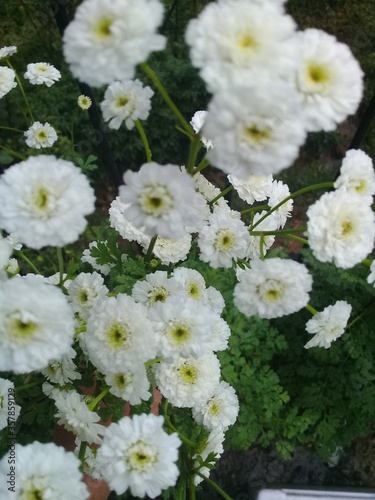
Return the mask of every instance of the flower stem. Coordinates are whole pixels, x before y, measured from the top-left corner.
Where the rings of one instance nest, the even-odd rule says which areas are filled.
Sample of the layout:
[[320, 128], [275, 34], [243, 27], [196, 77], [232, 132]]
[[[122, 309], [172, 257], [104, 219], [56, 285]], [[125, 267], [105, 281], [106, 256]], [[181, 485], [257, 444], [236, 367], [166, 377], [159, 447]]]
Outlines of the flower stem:
[[16, 152], [11, 149], [0, 145], [0, 149], [2, 149], [8, 153], [16, 158], [18, 158], [22, 160], [26, 160], [26, 157], [23, 155]]
[[209, 202], [210, 207], [211, 206], [215, 203], [221, 198], [234, 189], [232, 185], [231, 185], [226, 188], [218, 195]]
[[296, 236], [289, 234], [284, 234], [283, 237], [296, 241], [305, 245], [307, 245], [309, 244], [307, 239]]
[[62, 250], [61, 246], [56, 248], [57, 252], [57, 255], [59, 268], [60, 278], [59, 282], [59, 286], [62, 287], [63, 285], [64, 264]]
[[0, 126], [0, 129], [5, 130], [13, 131], [21, 133], [24, 133], [24, 131], [19, 129], [5, 126]]
[[158, 90], [165, 101], [181, 124], [183, 128], [191, 138], [194, 137], [193, 129], [185, 119], [177, 107], [173, 102], [168, 93], [158, 78], [156, 74], [149, 66], [146, 62], [140, 64], [142, 69], [150, 79]]
[[189, 474], [189, 484], [190, 500], [196, 500], [195, 486], [194, 481], [194, 473], [190, 473], [192, 474]]
[[152, 158], [152, 155], [146, 135], [142, 126], [139, 120], [136, 120], [135, 123], [137, 129], [140, 135], [143, 142], [146, 154], [147, 162], [150, 163]]
[[157, 235], [151, 239], [146, 255], [145, 260], [145, 262], [149, 262], [151, 259], [153, 252], [154, 247], [157, 239]]
[[171, 422], [169, 418], [167, 413], [168, 403], [168, 399], [165, 399], [164, 403], [163, 412], [164, 418], [166, 423], [171, 431], [177, 433], [182, 442], [192, 448], [197, 448], [198, 445], [190, 440], [180, 433], [179, 433], [177, 429]]
[[15, 386], [15, 391], [18, 392], [41, 384], [43, 382], [40, 380], [38, 381], [26, 384], [16, 387]]
[[31, 267], [35, 274], [42, 274], [38, 269], [26, 255], [20, 250], [14, 250], [15, 255], [21, 258], [22, 259]]
[[313, 315], [317, 314], [319, 312], [310, 305], [308, 304], [305, 306], [308, 311]]
[[18, 75], [14, 68], [10, 62], [8, 58], [6, 61], [9, 67], [14, 71], [16, 79], [23, 97], [32, 122], [35, 122], [31, 108], [20, 79], [18, 76]]
[[200, 472], [199, 471], [195, 471], [195, 473], [203, 479], [215, 489], [221, 496], [227, 500], [232, 500], [230, 496], [225, 493], [214, 481], [204, 475]]
[[291, 233], [295, 233], [304, 232], [306, 231], [306, 228], [295, 228], [293, 229], [287, 229], [271, 231], [254, 231], [250, 230], [250, 234], [253, 236], [270, 235], [277, 235], [275, 236], [282, 235], [287, 235]]
[[264, 251], [264, 235], [263, 233], [260, 237], [260, 257], [263, 262], [265, 258]]
[[362, 261], [362, 265], [363, 264], [367, 266], [371, 266], [371, 265], [373, 261], [372, 259], [365, 259]]
[[204, 168], [208, 167], [210, 163], [209, 160], [205, 157], [204, 157], [196, 168], [193, 170], [192, 174], [193, 176], [204, 169]]
[[147, 368], [161, 361], [162, 361], [163, 357], [159, 357], [149, 360], [145, 363], [145, 367]]
[[264, 205], [259, 205], [254, 207], [250, 207], [250, 208], [240, 211], [241, 216], [242, 215], [248, 213], [255, 212], [253, 211], [265, 210], [263, 209], [269, 210], [270, 208], [268, 204], [262, 204]]
[[288, 201], [304, 194], [311, 191], [316, 190], [334, 187], [334, 182], [330, 181], [331, 182], [326, 182], [312, 185], [304, 188], [293, 193], [279, 203], [270, 210], [254, 224], [253, 229], [257, 226], [265, 219], [284, 204]]
[[84, 466], [85, 455], [86, 451], [87, 443], [86, 441], [82, 441], [80, 447], [79, 451], [78, 458], [81, 462], [82, 466]]
[[195, 166], [195, 161], [198, 153], [202, 146], [202, 144], [199, 135], [196, 135], [192, 140], [190, 145], [189, 156], [187, 164], [187, 172], [191, 174], [192, 174]]
[[100, 394], [91, 402], [87, 405], [89, 410], [92, 411], [94, 411], [99, 402], [106, 396], [110, 389], [110, 387], [106, 387], [106, 388], [102, 390]]

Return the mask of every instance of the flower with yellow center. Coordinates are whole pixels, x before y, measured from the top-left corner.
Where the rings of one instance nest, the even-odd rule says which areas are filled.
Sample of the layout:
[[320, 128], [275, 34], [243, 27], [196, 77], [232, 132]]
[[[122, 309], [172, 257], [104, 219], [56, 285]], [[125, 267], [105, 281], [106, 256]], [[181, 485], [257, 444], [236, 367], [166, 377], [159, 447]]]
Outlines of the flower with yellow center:
[[54, 128], [47, 122], [43, 124], [39, 122], [35, 122], [24, 134], [26, 138], [26, 144], [30, 147], [38, 149], [49, 147], [51, 147], [58, 138], [57, 134]]

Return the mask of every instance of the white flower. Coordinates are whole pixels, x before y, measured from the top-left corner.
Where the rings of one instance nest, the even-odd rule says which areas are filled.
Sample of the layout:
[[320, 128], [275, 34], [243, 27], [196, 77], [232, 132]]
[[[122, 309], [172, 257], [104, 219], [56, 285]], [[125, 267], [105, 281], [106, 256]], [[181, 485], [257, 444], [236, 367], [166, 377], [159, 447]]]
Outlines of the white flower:
[[249, 242], [249, 233], [244, 223], [239, 219], [232, 217], [230, 213], [214, 213], [209, 217], [209, 226], [206, 226], [199, 234], [198, 239], [198, 243], [200, 250], [200, 259], [204, 262], [208, 262], [210, 266], [214, 268], [223, 267], [227, 268], [231, 267], [235, 258], [244, 258]]
[[187, 28], [185, 38], [191, 49], [190, 54], [193, 65], [200, 69], [200, 75], [206, 83], [210, 91], [214, 93], [221, 89], [236, 85], [243, 85], [249, 82], [271, 79], [290, 74], [294, 67], [298, 48], [290, 39], [294, 32], [296, 27], [292, 18], [284, 13], [279, 7], [268, 1], [260, 3], [246, 0], [223, 0], [207, 5], [196, 19], [190, 21]]
[[9, 489], [9, 478], [10, 466], [8, 462], [9, 454], [6, 454], [0, 462], [0, 496], [3, 500], [24, 499], [39, 499], [79, 500], [86, 500], [90, 496], [80, 471], [80, 462], [72, 452], [66, 452], [64, 448], [51, 443], [43, 444], [38, 442], [34, 442], [25, 446], [15, 444], [16, 468], [16, 485], [14, 490]]
[[[207, 115], [207, 111], [200, 110], [200, 111], [195, 112], [190, 122], [191, 126], [193, 127], [194, 131], [197, 135], [200, 131], [203, 126], [205, 119]], [[202, 136], [201, 140], [207, 150], [213, 147], [213, 145], [212, 141], [206, 139], [206, 138]]]
[[[270, 196], [268, 203], [270, 208], [274, 208], [285, 199], [290, 196], [290, 191], [288, 186], [280, 181], [273, 181]], [[293, 198], [281, 205], [277, 210], [275, 210], [272, 214], [276, 221], [279, 228], [285, 226], [288, 217], [291, 217], [291, 212], [293, 208]]]
[[54, 128], [47, 122], [43, 124], [40, 122], [34, 122], [33, 125], [23, 134], [26, 138], [26, 143], [29, 147], [39, 149], [49, 147], [53, 145], [58, 138], [57, 134]]
[[182, 238], [185, 234], [184, 226], [194, 226], [199, 220], [199, 213], [194, 201], [196, 195], [192, 178], [188, 174], [181, 172], [179, 166], [170, 164], [162, 165], [152, 162], [142, 166], [139, 172], [127, 171], [124, 176], [125, 186], [120, 186], [120, 200], [124, 203], [132, 203], [125, 211], [125, 217], [138, 228], [144, 227], [144, 231], [150, 236], [160, 235], [165, 238], [177, 239]]
[[21, 244], [15, 236], [14, 233], [10, 233], [6, 238], [11, 244], [14, 250], [21, 250], [23, 245]]
[[198, 424], [203, 424], [204, 427], [210, 431], [220, 427], [224, 432], [228, 429], [228, 427], [234, 424], [237, 418], [239, 410], [239, 405], [238, 398], [233, 388], [226, 381], [221, 381], [219, 385], [210, 399], [202, 405], [196, 407], [192, 409], [193, 417]]
[[86, 441], [91, 444], [92, 443], [101, 444], [101, 435], [103, 435], [105, 427], [97, 422], [101, 420], [99, 416], [96, 412], [89, 410], [82, 396], [73, 390], [67, 392], [55, 390], [51, 396], [54, 400], [58, 411], [55, 416], [59, 419], [57, 423], [64, 426], [67, 430], [72, 432], [82, 441]]
[[126, 209], [130, 207], [130, 203], [125, 203], [121, 201], [120, 197], [116, 197], [116, 199], [112, 201], [111, 205], [109, 209], [110, 219], [110, 225], [125, 239], [129, 241], [136, 241], [140, 244], [144, 243], [147, 238], [147, 242], [145, 244], [147, 249], [150, 240], [147, 236], [143, 231], [143, 228], [136, 228], [125, 216]]
[[116, 396], [121, 398], [126, 401], [129, 401], [130, 405], [137, 405], [144, 401], [148, 401], [152, 395], [149, 391], [150, 387], [150, 383], [147, 377], [146, 367], [141, 364], [132, 370], [126, 370], [119, 372], [106, 374], [105, 378], [106, 382], [110, 387], [110, 392]]
[[75, 380], [81, 379], [81, 374], [76, 371], [76, 366], [73, 360], [76, 355], [75, 349], [71, 348], [68, 354], [63, 356], [60, 360], [51, 360], [46, 368], [42, 372], [47, 378], [50, 381], [61, 386], [69, 383]]
[[[207, 458], [210, 453], [215, 453], [216, 457], [215, 462], [220, 457], [224, 450], [223, 445], [224, 439], [225, 439], [223, 430], [221, 428], [217, 428], [210, 432], [208, 437], [203, 449], [198, 451], [195, 456], [199, 454], [202, 458], [204, 462]], [[205, 476], [209, 477], [211, 471], [208, 467], [200, 468], [199, 472]], [[194, 480], [194, 484], [197, 485], [201, 483], [203, 479], [199, 476], [195, 474]], [[194, 461], [194, 466], [196, 469], [200, 465], [198, 461]]]
[[306, 134], [296, 91], [290, 86], [283, 82], [276, 80], [274, 82], [243, 87], [232, 87], [215, 94], [208, 108], [208, 113], [202, 133], [209, 139], [213, 140], [215, 147], [207, 152], [207, 156], [212, 164], [225, 172], [246, 180], [252, 174], [264, 176], [277, 173], [291, 165], [298, 156], [300, 146], [305, 142]]
[[24, 73], [24, 78], [29, 80], [31, 84], [36, 85], [40, 85], [44, 84], [48, 87], [51, 87], [55, 82], [59, 81], [61, 77], [61, 73], [53, 65], [43, 62], [38, 63], [32, 63], [27, 65], [27, 70], [25, 74]]
[[109, 122], [109, 128], [118, 130], [124, 120], [127, 129], [131, 130], [134, 126], [134, 122], [141, 119], [144, 120], [148, 118], [151, 107], [151, 98], [154, 94], [153, 90], [148, 86], [144, 87], [141, 81], [138, 80], [130, 81], [114, 82], [107, 88], [104, 97], [104, 101], [100, 104], [103, 115], [104, 121]]
[[[156, 258], [160, 259], [163, 265], [167, 265], [171, 263], [175, 264], [186, 259], [191, 247], [192, 238], [190, 234], [186, 233], [183, 237], [177, 240], [162, 237], [158, 236], [154, 248], [153, 253]], [[149, 245], [150, 239], [147, 235], [145, 239], [141, 244], [143, 248], [143, 253], [146, 253]]]
[[4, 66], [0, 66], [0, 99], [3, 97], [15, 87], [17, 86], [17, 83], [13, 80], [15, 80], [15, 73], [13, 69]]
[[154, 328], [160, 339], [160, 354], [164, 360], [185, 357], [198, 357], [210, 351], [209, 345], [211, 340], [212, 330], [216, 320], [216, 315], [209, 307], [197, 302], [189, 297], [181, 296], [168, 298], [164, 303], [158, 302], [150, 312], [149, 316], [154, 323]]
[[21, 407], [15, 403], [15, 398], [14, 383], [7, 379], [0, 378], [0, 431], [8, 426], [9, 422], [15, 423], [18, 418], [20, 413]]
[[109, 290], [104, 284], [103, 277], [94, 271], [93, 273], [81, 273], [69, 284], [68, 291], [68, 299], [71, 303], [73, 311], [78, 314], [82, 319], [86, 321], [94, 304], [107, 294]]
[[90, 97], [84, 95], [80, 95], [77, 100], [77, 103], [79, 107], [83, 110], [88, 110], [91, 106], [92, 105], [92, 101]]
[[69, 353], [74, 334], [74, 318], [70, 306], [61, 290], [52, 285], [48, 285], [31, 276], [25, 277], [16, 276], [0, 284], [0, 365], [3, 371], [12, 371], [16, 373], [24, 373], [45, 368], [51, 360], [58, 359]]
[[211, 286], [206, 289], [206, 291], [207, 299], [209, 303], [213, 310], [219, 314], [221, 314], [225, 306], [225, 302], [223, 297], [221, 293], [217, 289], [212, 286]]
[[363, 90], [363, 72], [347, 45], [338, 42], [335, 37], [317, 29], [308, 29], [296, 34], [294, 43], [300, 46], [301, 54], [296, 75], [296, 87], [299, 93], [301, 103], [305, 116], [308, 131], [316, 131], [321, 130], [330, 131], [335, 129], [338, 123], [342, 122], [347, 116], [355, 113], [362, 98]]
[[[253, 236], [250, 230], [250, 239], [246, 254], [246, 259], [255, 259], [261, 257], [261, 250], [260, 248], [262, 244], [262, 250], [264, 256], [267, 250], [272, 246], [275, 240], [275, 235], [263, 235], [263, 239], [261, 236]], [[254, 231], [273, 231], [277, 230], [279, 226], [277, 221], [273, 213], [258, 224], [254, 229]], [[253, 220], [253, 225], [257, 224], [260, 219], [268, 213], [265, 210], [260, 213], [255, 213]]]
[[13, 250], [12, 244], [5, 238], [2, 237], [1, 232], [0, 235], [0, 269], [3, 269], [8, 262]]
[[17, 239], [31, 248], [38, 249], [46, 245], [61, 246], [74, 242], [83, 231], [87, 224], [85, 216], [93, 212], [95, 199], [93, 190], [84, 174], [73, 163], [47, 155], [41, 155], [32, 157], [8, 168], [0, 178], [0, 196], [2, 207], [0, 214], [0, 227], [9, 232], [14, 232]]
[[168, 399], [173, 406], [180, 407], [193, 407], [207, 401], [212, 395], [219, 383], [220, 375], [220, 364], [218, 358], [213, 353], [209, 353], [197, 358], [180, 358], [171, 362], [163, 361], [153, 366], [153, 370], [158, 387], [163, 396]]
[[17, 51], [17, 47], [15, 46], [5, 46], [0, 49], [0, 59], [10, 56], [16, 53]]
[[[97, 241], [92, 241], [94, 242], [89, 243], [89, 248], [84, 250], [82, 254], [82, 259], [81, 257], [82, 262], [86, 262], [90, 264], [92, 267], [100, 272], [104, 275], [108, 275], [110, 271], [115, 265], [114, 263], [98, 264], [96, 258], [91, 256], [91, 252], [90, 254], [92, 248], [97, 248]], [[105, 245], [108, 241], [104, 241]]]
[[343, 189], [350, 192], [354, 192], [365, 199], [371, 205], [373, 201], [373, 196], [375, 193], [375, 174], [372, 159], [361, 150], [349, 150], [346, 154], [340, 170], [340, 175], [334, 183], [334, 187], [337, 189]]
[[138, 281], [133, 285], [132, 294], [133, 299], [149, 307], [154, 307], [159, 302], [163, 302], [170, 297], [180, 293], [180, 287], [178, 281], [172, 278], [168, 278], [168, 275], [166, 271], [156, 271], [155, 273], [147, 274], [146, 279], [142, 281]]
[[14, 275], [18, 273], [19, 273], [20, 269], [17, 259], [13, 258], [11, 258], [5, 266], [5, 271], [10, 274]]
[[234, 293], [234, 303], [239, 310], [247, 316], [252, 316], [256, 314], [262, 318], [275, 318], [294, 313], [305, 307], [309, 300], [309, 293], [312, 288], [312, 279], [305, 266], [297, 262], [289, 260], [277, 258], [263, 260], [252, 260], [250, 269], [246, 269], [240, 276], [240, 282], [235, 286]]
[[[96, 465], [96, 452], [95, 448], [91, 448], [90, 446], [86, 446], [85, 451], [85, 456], [82, 465], [82, 469], [83, 473], [88, 475], [95, 479], [101, 480], [103, 479], [100, 474], [97, 470]], [[74, 450], [74, 455], [78, 458], [82, 442], [76, 437], [75, 441], [76, 447]]]
[[343, 335], [353, 307], [345, 301], [338, 301], [334, 304], [327, 307], [321, 312], [316, 313], [306, 324], [306, 331], [311, 334], [315, 334], [313, 338], [304, 346], [306, 349], [317, 346], [328, 349], [333, 341]]
[[80, 80], [94, 86], [98, 86], [111, 83], [115, 80], [133, 79], [136, 65], [146, 60], [151, 51], [163, 50], [166, 43], [166, 37], [155, 33], [163, 18], [164, 8], [160, 0], [108, 0], [84, 0], [78, 7], [73, 20], [64, 31], [63, 44], [64, 55], [74, 76]]
[[216, 313], [216, 320], [213, 326], [211, 333], [211, 340], [209, 343], [209, 347], [213, 352], [222, 351], [228, 348], [228, 340], [230, 336], [231, 332], [229, 326], [225, 320], [218, 315], [221, 313]]
[[181, 442], [176, 433], [168, 434], [163, 430], [164, 417], [160, 416], [141, 414], [143, 415], [135, 415], [131, 418], [125, 417], [118, 422], [112, 424], [106, 429], [102, 444], [97, 453], [97, 465], [111, 489], [115, 490], [117, 494], [123, 494], [129, 487], [132, 495], [142, 498], [146, 495], [151, 498], [158, 496], [165, 489], [176, 484], [179, 472], [176, 462], [178, 458], [178, 452]]
[[[371, 284], [375, 282], [375, 260], [371, 262], [370, 269], [370, 273], [368, 277], [367, 276], [367, 281], [370, 285]], [[375, 284], [374, 285], [375, 287]]]
[[307, 210], [308, 221], [307, 226], [307, 232], [309, 244], [316, 259], [323, 262], [333, 262], [337, 267], [350, 268], [359, 263], [372, 251], [374, 245], [375, 231], [375, 216], [367, 202], [357, 195], [340, 189], [338, 191], [326, 193]]
[[231, 183], [241, 199], [245, 201], [251, 205], [256, 201], [261, 201], [266, 200], [271, 193], [273, 177], [272, 175], [265, 176], [257, 175], [251, 175], [245, 180], [243, 180], [231, 175], [228, 175], [228, 179], [230, 183]]
[[196, 270], [182, 267], [180, 267], [175, 269], [173, 273], [173, 277], [180, 283], [190, 298], [203, 302], [207, 302], [207, 297], [206, 286], [205, 281], [202, 275]]
[[142, 304], [136, 303], [131, 297], [119, 293], [117, 297], [104, 297], [94, 305], [87, 323], [87, 331], [85, 335], [86, 348], [89, 354], [90, 360], [99, 370], [105, 373], [117, 371], [122, 371], [125, 367], [130, 370], [134, 369], [138, 365], [156, 357], [157, 346], [152, 324], [147, 315], [147, 308]]

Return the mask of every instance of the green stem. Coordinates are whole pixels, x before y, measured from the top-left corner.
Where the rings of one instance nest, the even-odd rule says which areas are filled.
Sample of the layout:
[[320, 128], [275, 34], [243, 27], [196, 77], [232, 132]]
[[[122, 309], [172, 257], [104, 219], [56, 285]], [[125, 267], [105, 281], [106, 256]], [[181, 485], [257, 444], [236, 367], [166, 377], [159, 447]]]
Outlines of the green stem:
[[147, 368], [153, 365], [154, 364], [158, 363], [163, 360], [163, 357], [159, 357], [149, 360], [145, 363], [145, 367]]
[[104, 398], [109, 391], [110, 389], [110, 387], [106, 387], [106, 388], [102, 390], [100, 394], [90, 403], [87, 405], [89, 410], [92, 411], [94, 411], [99, 402]]
[[85, 456], [86, 452], [87, 442], [86, 441], [82, 441], [80, 447], [79, 451], [78, 458], [81, 462], [82, 466], [84, 466]]
[[194, 474], [192, 473], [190, 474], [189, 475], [189, 486], [190, 500], [196, 500], [195, 486], [194, 481]]
[[18, 158], [22, 160], [26, 160], [26, 156], [25, 156], [21, 154], [17, 153], [11, 149], [0, 145], [0, 149], [2, 149], [8, 153], [16, 158]]
[[270, 235], [277, 235], [275, 236], [282, 235], [286, 235], [292, 233], [306, 232], [306, 228], [296, 228], [294, 229], [287, 229], [271, 231], [254, 231], [250, 230], [250, 234], [253, 236]]
[[309, 244], [307, 239], [299, 237], [289, 234], [284, 234], [283, 237], [291, 240], [296, 241], [305, 245], [307, 245]]
[[187, 172], [191, 174], [192, 174], [195, 166], [195, 161], [198, 154], [202, 146], [202, 144], [199, 135], [196, 135], [192, 140], [190, 145], [189, 156], [187, 164]]
[[192, 174], [193, 176], [204, 169], [210, 165], [210, 164], [209, 160], [205, 157], [204, 157], [196, 168], [194, 169]]
[[250, 268], [250, 264], [245, 260], [243, 259], [239, 259], [238, 257], [237, 261], [243, 264], [247, 267]]
[[260, 257], [263, 262], [265, 258], [264, 251], [264, 235], [263, 233], [260, 237]]
[[4, 126], [0, 126], [0, 129], [5, 130], [13, 131], [21, 133], [24, 133], [24, 131], [16, 128], [8, 127]]
[[146, 255], [145, 260], [145, 262], [149, 262], [151, 259], [153, 252], [154, 247], [157, 239], [157, 235], [151, 239]]
[[135, 123], [137, 129], [140, 135], [143, 142], [146, 154], [147, 162], [148, 163], [150, 163], [152, 158], [152, 155], [146, 135], [142, 126], [139, 120], [136, 120]]
[[371, 266], [371, 265], [373, 261], [372, 259], [365, 259], [362, 261], [362, 265], [363, 264], [367, 266]]
[[35, 274], [42, 274], [38, 269], [26, 255], [20, 250], [14, 250], [14, 254], [22, 259], [31, 267]]
[[171, 431], [177, 433], [182, 442], [194, 449], [197, 448], [198, 445], [190, 440], [180, 433], [179, 433], [177, 429], [171, 422], [169, 418], [167, 413], [168, 403], [168, 399], [165, 399], [163, 409], [163, 413], [165, 421]]
[[224, 490], [223, 490], [212, 480], [198, 471], [195, 471], [195, 474], [199, 476], [203, 479], [215, 489], [221, 496], [227, 500], [232, 500], [232, 498], [228, 495], [226, 494]]
[[194, 136], [193, 129], [185, 119], [177, 107], [173, 102], [168, 93], [158, 78], [156, 74], [149, 66], [146, 62], [140, 64], [142, 69], [154, 84], [169, 107], [181, 124], [183, 128], [191, 138]]
[[16, 387], [15, 386], [15, 391], [18, 392], [19, 392], [26, 389], [33, 387], [37, 385], [39, 385], [44, 381], [40, 380], [38, 381], [26, 384]]
[[226, 188], [218, 195], [209, 202], [209, 205], [212, 206], [217, 201], [228, 193], [234, 189], [232, 185], [231, 185]]
[[28, 99], [27, 98], [21, 81], [17, 73], [12, 65], [9, 60], [8, 58], [7, 61], [6, 61], [9, 67], [14, 71], [16, 79], [23, 97], [32, 122], [35, 122]]
[[56, 250], [57, 250], [57, 254], [59, 270], [60, 275], [59, 286], [61, 287], [63, 286], [64, 278], [63, 280], [64, 269], [64, 265], [62, 249], [61, 247], [57, 247]]
[[251, 207], [247, 209], [240, 211], [241, 216], [242, 215], [248, 213], [250, 213], [256, 211], [265, 210], [269, 210], [270, 208], [268, 204], [262, 204], [264, 205], [260, 205], [253, 207]]
[[288, 201], [304, 194], [311, 191], [316, 190], [334, 187], [334, 182], [325, 182], [306, 187], [293, 193], [283, 200], [270, 210], [254, 224], [253, 228], [254, 228], [275, 211], [283, 205]]
[[319, 312], [310, 305], [308, 304], [305, 306], [308, 311], [313, 315], [317, 314]]

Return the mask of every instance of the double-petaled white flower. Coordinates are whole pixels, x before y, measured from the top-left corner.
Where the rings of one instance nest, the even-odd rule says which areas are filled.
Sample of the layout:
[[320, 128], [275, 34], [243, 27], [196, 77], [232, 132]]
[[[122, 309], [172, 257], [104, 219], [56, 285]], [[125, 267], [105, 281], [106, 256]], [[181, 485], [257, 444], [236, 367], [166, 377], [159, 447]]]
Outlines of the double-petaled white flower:
[[130, 405], [136, 405], [141, 404], [142, 400], [146, 401], [150, 399], [151, 395], [149, 391], [150, 387], [150, 383], [147, 377], [147, 372], [144, 364], [140, 364], [132, 370], [128, 370], [126, 369], [121, 371], [105, 374], [106, 383], [110, 386], [110, 392], [116, 396], [121, 398], [126, 401], [129, 401]]
[[44, 84], [48, 87], [50, 87], [56, 82], [60, 80], [61, 76], [60, 71], [56, 69], [53, 65], [43, 62], [38, 63], [32, 63], [27, 65], [27, 70], [24, 75], [24, 78], [30, 81], [31, 84], [36, 85], [40, 85]]
[[256, 201], [264, 201], [270, 196], [272, 187], [273, 176], [271, 175], [264, 176], [258, 175], [251, 175], [245, 180], [240, 179], [232, 175], [228, 175], [228, 179], [229, 181], [237, 192], [239, 197], [251, 205]]
[[108, 288], [104, 284], [104, 280], [102, 276], [95, 272], [91, 273], [81, 273], [69, 284], [68, 291], [68, 300], [70, 301], [73, 311], [79, 314], [80, 318], [86, 321], [88, 319], [91, 309], [96, 302], [101, 300], [101, 298], [105, 297], [108, 292]]
[[26, 143], [29, 147], [38, 149], [50, 147], [55, 143], [58, 138], [57, 134], [54, 128], [47, 122], [43, 124], [40, 122], [34, 122], [32, 126], [24, 133], [26, 139]]
[[17, 51], [17, 47], [15, 46], [5, 46], [0, 49], [0, 60], [4, 58], [8, 57], [16, 53]]
[[360, 150], [348, 150], [340, 168], [340, 175], [335, 182], [333, 186], [337, 189], [342, 189], [356, 194], [366, 200], [371, 205], [373, 201], [373, 196], [375, 193], [375, 174], [372, 159], [367, 154]]
[[5, 66], [0, 66], [0, 99], [3, 97], [15, 87], [18, 85], [15, 81], [15, 74], [14, 70]]

